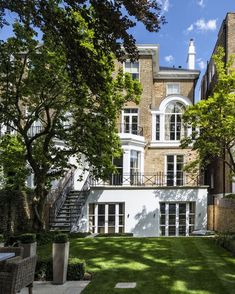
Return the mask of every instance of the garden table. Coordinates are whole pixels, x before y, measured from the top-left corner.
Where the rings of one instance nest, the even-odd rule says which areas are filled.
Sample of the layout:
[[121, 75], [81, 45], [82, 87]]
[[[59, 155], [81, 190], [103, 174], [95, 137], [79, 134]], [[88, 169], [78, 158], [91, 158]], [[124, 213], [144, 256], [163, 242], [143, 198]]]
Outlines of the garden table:
[[0, 253], [0, 261], [4, 261], [5, 260], [11, 258], [15, 256], [15, 253], [11, 252], [7, 252], [5, 253]]

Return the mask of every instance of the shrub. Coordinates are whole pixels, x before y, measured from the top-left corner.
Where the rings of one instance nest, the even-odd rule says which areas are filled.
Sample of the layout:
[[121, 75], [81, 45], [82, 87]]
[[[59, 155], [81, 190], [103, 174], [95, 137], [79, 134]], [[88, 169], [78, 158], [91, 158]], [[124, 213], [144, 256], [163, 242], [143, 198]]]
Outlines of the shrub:
[[70, 258], [68, 264], [67, 280], [71, 281], [76, 280], [82, 280], [84, 276], [85, 272], [85, 262], [80, 260], [80, 259], [73, 257], [75, 258]]
[[68, 234], [62, 233], [60, 233], [54, 236], [54, 243], [64, 243], [68, 242]]
[[[44, 281], [45, 280], [49, 281], [53, 280], [53, 262], [51, 257], [49, 258], [38, 259], [35, 272], [35, 280], [40, 280]], [[67, 279], [68, 280], [82, 280], [84, 276], [85, 272], [85, 262], [77, 258], [69, 258], [68, 264]]]
[[25, 244], [32, 243], [36, 242], [36, 234], [30, 233], [25, 233], [27, 234], [23, 234], [19, 236], [19, 239], [21, 243]]
[[52, 232], [47, 232], [37, 233], [36, 237], [38, 245], [41, 246], [41, 245], [52, 244], [52, 243], [54, 240], [55, 235], [62, 233], [59, 231], [50, 231]]
[[89, 232], [73, 232], [69, 234], [69, 237], [72, 238], [84, 238], [92, 234]]
[[105, 233], [103, 234], [99, 234], [95, 237], [133, 237], [133, 233]]

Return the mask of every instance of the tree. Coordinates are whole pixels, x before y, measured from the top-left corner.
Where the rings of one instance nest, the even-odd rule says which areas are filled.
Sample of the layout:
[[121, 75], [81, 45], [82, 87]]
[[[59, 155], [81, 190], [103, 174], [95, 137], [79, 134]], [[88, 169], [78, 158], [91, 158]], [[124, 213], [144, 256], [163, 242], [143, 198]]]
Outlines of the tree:
[[[42, 39], [49, 34], [51, 39], [57, 46], [63, 44], [68, 72], [74, 83], [79, 87], [80, 77], [85, 81], [94, 95], [98, 89], [106, 86], [106, 81], [103, 74], [105, 69], [104, 64], [99, 62], [101, 55], [109, 56], [113, 53], [119, 59], [123, 57], [124, 53], [122, 49], [122, 44], [130, 57], [136, 58], [138, 55], [134, 37], [129, 33], [129, 29], [136, 25], [136, 21], [142, 22], [149, 31], [158, 31], [165, 20], [164, 16], [161, 16], [161, 7], [157, 0], [147, 1], [149, 0], [117, 0], [113, 1], [107, 0], [39, 0], [0, 0], [0, 26], [7, 26], [7, 20], [4, 14], [9, 11], [15, 13], [19, 20], [24, 23], [27, 27], [38, 28], [42, 34]], [[87, 30], [91, 33], [89, 43], [83, 43], [86, 38]], [[78, 29], [84, 24], [84, 30]]]
[[219, 159], [227, 165], [232, 174], [235, 174], [235, 163], [234, 158], [235, 136], [235, 69], [232, 67], [234, 59], [233, 55], [227, 63], [224, 62], [225, 53], [222, 47], [218, 47], [217, 53], [213, 57], [216, 69], [217, 81], [214, 88], [213, 93], [207, 100], [203, 100], [188, 108], [184, 115], [184, 121], [194, 130], [189, 138], [185, 138], [182, 142], [182, 147], [190, 146], [192, 143], [193, 149], [197, 151], [198, 156], [196, 160], [192, 162], [189, 168], [194, 168], [199, 165], [203, 168], [215, 159]]
[[[76, 154], [78, 163], [81, 155], [85, 155], [87, 161], [92, 168], [94, 174], [104, 179], [113, 170], [112, 157], [120, 156], [120, 144], [116, 129], [116, 119], [124, 102], [130, 100], [139, 101], [141, 90], [139, 82], [132, 80], [129, 75], [124, 75], [120, 71], [115, 79], [112, 75], [114, 70], [112, 56], [101, 55], [98, 61], [104, 69], [102, 76], [105, 82], [102, 88], [97, 87], [95, 96], [81, 75], [77, 76], [79, 87], [73, 82], [68, 73], [66, 65], [66, 56], [62, 46], [55, 45], [50, 37], [45, 37], [42, 45], [35, 38], [35, 31], [15, 22], [14, 27], [15, 36], [0, 44], [0, 81], [1, 89], [0, 112], [0, 123], [7, 126], [17, 134], [20, 141], [25, 147], [24, 160], [31, 168], [34, 174], [35, 182], [34, 203], [35, 221], [34, 219], [35, 228], [41, 229], [44, 224], [44, 208], [47, 194], [52, 180], [60, 176], [70, 167], [69, 158]], [[80, 22], [80, 29], [84, 34], [84, 46], [90, 46], [89, 42], [92, 31]]]
[[[140, 0], [136, 1], [82, 0], [0, 0], [0, 28], [8, 25], [6, 14], [12, 13], [16, 19], [14, 26], [14, 36], [6, 41], [1, 41], [0, 48], [0, 100], [1, 104], [0, 115], [0, 122], [12, 128], [20, 137], [26, 148], [25, 159], [32, 169], [35, 176], [35, 195], [34, 199], [35, 221], [35, 227], [42, 229], [44, 220], [44, 208], [47, 192], [52, 179], [59, 177], [68, 166], [68, 158], [76, 153], [79, 162], [79, 154], [84, 154], [88, 162], [93, 168], [93, 174], [105, 177], [113, 170], [112, 157], [120, 156], [120, 146], [115, 124], [117, 116], [125, 101], [130, 100], [138, 101], [141, 91], [139, 83], [131, 80], [130, 76], [119, 73], [115, 79], [112, 75], [114, 70], [114, 57], [121, 60], [126, 53], [133, 59], [138, 56], [134, 38], [130, 35], [128, 30], [135, 25], [137, 21], [141, 21], [149, 31], [158, 31], [165, 20], [161, 14], [161, 8], [157, 1]], [[56, 140], [62, 142], [65, 147], [59, 148], [55, 145]], [[41, 129], [35, 126], [40, 121]], [[40, 38], [41, 44], [36, 40]], [[125, 53], [122, 47], [121, 42], [125, 49]]]

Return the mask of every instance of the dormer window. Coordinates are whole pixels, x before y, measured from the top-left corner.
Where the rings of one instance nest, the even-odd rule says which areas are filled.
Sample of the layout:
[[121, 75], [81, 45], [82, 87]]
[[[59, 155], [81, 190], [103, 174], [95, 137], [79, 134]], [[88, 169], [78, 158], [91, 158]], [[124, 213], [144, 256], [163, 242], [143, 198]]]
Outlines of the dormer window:
[[126, 61], [124, 65], [124, 70], [126, 73], [130, 73], [132, 77], [133, 80], [139, 80], [139, 62], [134, 62]]
[[180, 94], [180, 85], [177, 83], [168, 83], [166, 86], [166, 95], [179, 94]]

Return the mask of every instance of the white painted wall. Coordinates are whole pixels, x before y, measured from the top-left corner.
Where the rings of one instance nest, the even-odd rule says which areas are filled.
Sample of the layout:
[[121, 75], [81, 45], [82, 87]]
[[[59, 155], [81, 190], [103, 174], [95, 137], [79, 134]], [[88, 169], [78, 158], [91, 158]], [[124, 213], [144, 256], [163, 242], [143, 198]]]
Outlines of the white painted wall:
[[197, 188], [193, 187], [191, 188], [187, 187], [183, 188], [165, 187], [153, 189], [143, 188], [119, 188], [116, 187], [112, 188], [102, 189], [94, 188], [92, 189], [82, 213], [79, 223], [80, 231], [88, 231], [88, 209], [89, 203], [102, 203], [106, 202], [111, 203], [125, 202], [125, 233], [131, 232], [136, 236], [146, 237], [149, 236], [159, 236], [159, 202], [181, 202], [196, 201], [196, 206], [195, 229], [207, 229], [207, 188], [203, 187]]

